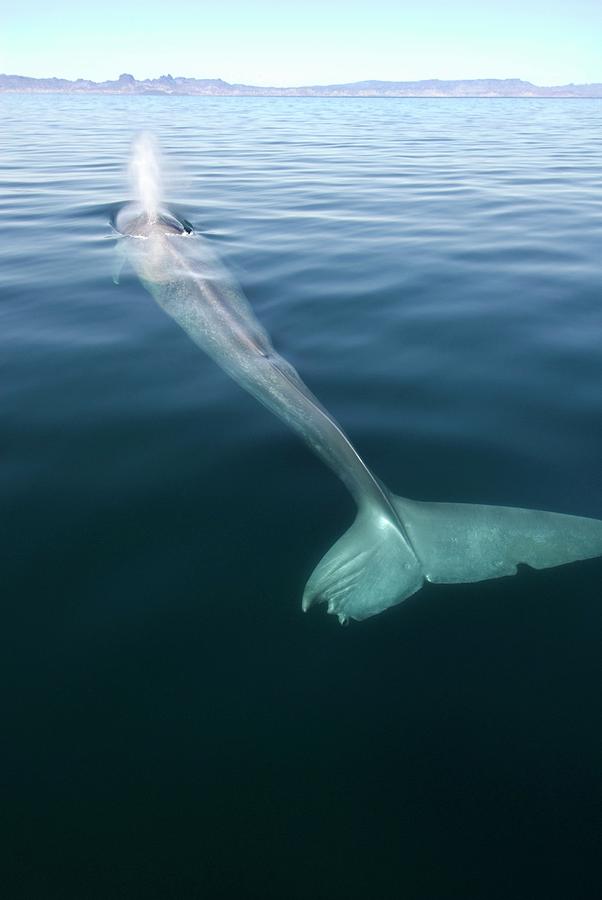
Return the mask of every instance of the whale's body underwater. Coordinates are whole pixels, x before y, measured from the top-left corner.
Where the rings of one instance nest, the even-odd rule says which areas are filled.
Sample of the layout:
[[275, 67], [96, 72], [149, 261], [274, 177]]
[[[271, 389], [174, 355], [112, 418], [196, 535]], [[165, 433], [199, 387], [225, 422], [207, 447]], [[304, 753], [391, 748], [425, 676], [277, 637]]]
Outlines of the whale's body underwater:
[[343, 622], [365, 619], [403, 601], [419, 590], [426, 580], [438, 583], [472, 582], [515, 574], [520, 563], [541, 569], [602, 555], [602, 521], [544, 511], [454, 503], [417, 502], [394, 495], [371, 473], [335, 420], [306, 387], [295, 369], [274, 350], [268, 335], [256, 318], [239, 286], [221, 264], [210, 243], [168, 213], [142, 206], [121, 209], [115, 225], [122, 235], [121, 246], [143, 284], [169, 316], [236, 381], [298, 433], [346, 485], [358, 506], [355, 521], [317, 565], [304, 590], [303, 610], [320, 601]]

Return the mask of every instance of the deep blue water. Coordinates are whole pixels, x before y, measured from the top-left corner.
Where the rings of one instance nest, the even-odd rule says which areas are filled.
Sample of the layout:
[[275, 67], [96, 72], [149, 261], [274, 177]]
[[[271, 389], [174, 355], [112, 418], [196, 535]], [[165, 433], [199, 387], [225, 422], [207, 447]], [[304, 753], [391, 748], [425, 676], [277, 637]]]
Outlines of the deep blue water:
[[2, 796], [4, 897], [12, 898], [248, 898], [302, 900], [593, 897], [600, 804], [600, 645], [602, 562], [596, 561], [474, 585], [429, 587], [382, 616], [343, 629], [320, 608], [303, 616], [299, 603], [305, 580], [323, 553], [350, 522], [354, 507], [339, 483], [284, 426], [236, 386], [167, 318], [128, 270], [116, 288], [111, 217], [127, 196], [125, 168], [130, 140], [139, 129], [154, 130], [163, 145], [170, 204], [218, 247], [281, 351], [348, 432], [369, 465], [397, 493], [420, 499], [497, 503], [602, 517], [602, 101], [134, 98], [5, 95], [0, 98], [0, 305], [3, 660]]

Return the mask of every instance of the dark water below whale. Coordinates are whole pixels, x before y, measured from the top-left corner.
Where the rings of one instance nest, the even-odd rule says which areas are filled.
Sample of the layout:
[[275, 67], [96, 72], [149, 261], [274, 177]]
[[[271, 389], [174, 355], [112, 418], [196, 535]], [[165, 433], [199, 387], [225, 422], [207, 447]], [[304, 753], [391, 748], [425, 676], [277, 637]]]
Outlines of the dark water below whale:
[[397, 493], [421, 499], [498, 503], [602, 517], [602, 101], [222, 99], [5, 95], [0, 98], [0, 365], [2, 557], [2, 894], [8, 898], [241, 898], [305, 900], [594, 897], [601, 790], [600, 651], [602, 564], [599, 560], [477, 585], [427, 588], [393, 611], [344, 629], [321, 609], [301, 614], [301, 588], [314, 565], [350, 521], [353, 505], [335, 478], [285, 428], [218, 370], [154, 304], [130, 271], [113, 286], [114, 246], [108, 221], [127, 196], [124, 168], [132, 135], [143, 127], [159, 134], [168, 168], [168, 194], [177, 210], [215, 243], [282, 352], [342, 424], [372, 469]]

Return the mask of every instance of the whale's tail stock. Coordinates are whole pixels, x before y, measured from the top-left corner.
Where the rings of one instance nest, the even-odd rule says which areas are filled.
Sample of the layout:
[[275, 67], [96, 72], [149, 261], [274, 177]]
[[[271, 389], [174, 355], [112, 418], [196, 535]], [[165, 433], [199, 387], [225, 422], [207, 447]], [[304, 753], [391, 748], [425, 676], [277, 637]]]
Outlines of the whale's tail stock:
[[434, 583], [468, 583], [516, 574], [518, 564], [543, 569], [602, 555], [602, 521], [551, 512], [516, 508], [455, 503], [420, 502], [389, 495], [402, 527], [369, 507], [361, 508], [352, 525], [321, 560], [308, 581], [303, 598], [303, 610], [315, 603], [326, 603], [329, 613], [336, 614], [341, 622], [365, 619], [401, 602], [419, 590], [425, 579]]

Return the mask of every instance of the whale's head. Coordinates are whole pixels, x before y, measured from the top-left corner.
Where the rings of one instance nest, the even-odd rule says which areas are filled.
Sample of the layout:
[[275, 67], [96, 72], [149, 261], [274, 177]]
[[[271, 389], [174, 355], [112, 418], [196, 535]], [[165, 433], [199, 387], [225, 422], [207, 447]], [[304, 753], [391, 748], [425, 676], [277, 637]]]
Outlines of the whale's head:
[[192, 233], [192, 227], [187, 222], [181, 221], [167, 211], [161, 211], [152, 216], [138, 207], [131, 205], [127, 205], [118, 212], [114, 224], [116, 229], [121, 235], [139, 238], [147, 238], [153, 235], [175, 235], [184, 236]]
[[173, 279], [177, 264], [182, 259], [182, 255], [171, 252], [175, 249], [174, 240], [178, 245], [180, 240], [193, 235], [193, 227], [166, 211], [161, 210], [152, 216], [133, 205], [122, 207], [112, 221], [113, 228], [121, 237], [116, 246], [116, 259], [113, 277], [114, 283], [119, 283], [120, 274], [127, 258], [141, 279], [146, 282], [161, 283]]

